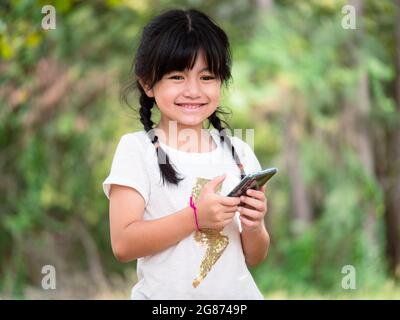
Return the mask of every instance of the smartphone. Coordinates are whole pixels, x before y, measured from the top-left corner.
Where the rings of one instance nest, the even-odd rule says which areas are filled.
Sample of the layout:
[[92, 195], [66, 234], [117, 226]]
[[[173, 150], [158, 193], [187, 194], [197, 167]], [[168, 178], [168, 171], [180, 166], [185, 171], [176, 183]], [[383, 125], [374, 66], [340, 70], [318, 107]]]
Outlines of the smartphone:
[[241, 195], [245, 195], [248, 189], [252, 189], [259, 190], [272, 176], [278, 172], [277, 168], [273, 167], [249, 174], [244, 177], [239, 183], [227, 196], [230, 197], [240, 197]]

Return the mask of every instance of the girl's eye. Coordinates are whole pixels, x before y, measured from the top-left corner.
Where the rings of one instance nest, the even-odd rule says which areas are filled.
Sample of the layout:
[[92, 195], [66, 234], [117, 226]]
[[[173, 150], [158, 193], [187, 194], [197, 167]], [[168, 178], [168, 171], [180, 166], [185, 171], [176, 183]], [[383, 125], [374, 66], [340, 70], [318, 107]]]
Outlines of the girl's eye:
[[174, 76], [170, 76], [169, 79], [180, 80], [182, 79], [180, 78], [184, 78], [182, 76], [178, 75], [172, 75]]
[[212, 76], [203, 76], [202, 79], [208, 81], [208, 80], [212, 80], [216, 78]]
[[[182, 80], [184, 77], [180, 75], [171, 75], [173, 76], [169, 76], [168, 79], [178, 80]], [[210, 75], [211, 76], [202, 76], [201, 79], [207, 81], [215, 79], [215, 77]]]

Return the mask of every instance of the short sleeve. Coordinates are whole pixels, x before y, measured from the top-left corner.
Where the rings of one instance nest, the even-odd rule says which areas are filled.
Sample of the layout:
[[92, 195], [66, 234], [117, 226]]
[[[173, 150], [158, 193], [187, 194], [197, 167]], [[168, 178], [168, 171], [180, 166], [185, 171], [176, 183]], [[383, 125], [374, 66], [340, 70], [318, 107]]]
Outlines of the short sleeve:
[[244, 145], [245, 163], [247, 164], [248, 172], [245, 173], [250, 173], [262, 170], [262, 168], [252, 148], [245, 142], [242, 144]]
[[240, 151], [238, 153], [241, 161], [244, 166], [244, 167], [246, 174], [247, 174], [262, 170], [262, 168], [253, 150], [249, 145], [249, 144], [242, 140], [236, 137], [233, 137], [233, 141], [232, 141], [235, 146], [237, 146]]
[[120, 140], [117, 146], [112, 162], [110, 173], [103, 183], [103, 189], [105, 194], [109, 200], [110, 189], [112, 184], [116, 184], [131, 187], [138, 191], [144, 199], [147, 206], [150, 192], [150, 179], [145, 164], [145, 160], [141, 151], [141, 146], [133, 134], [125, 134]]

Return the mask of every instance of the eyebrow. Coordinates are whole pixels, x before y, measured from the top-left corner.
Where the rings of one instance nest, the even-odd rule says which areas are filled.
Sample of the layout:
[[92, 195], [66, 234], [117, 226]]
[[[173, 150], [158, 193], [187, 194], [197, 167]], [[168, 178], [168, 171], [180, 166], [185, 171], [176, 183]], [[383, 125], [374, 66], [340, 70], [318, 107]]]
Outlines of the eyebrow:
[[[198, 72], [200, 73], [204, 71], [209, 71], [211, 70], [207, 67], [206, 67], [202, 69]], [[174, 72], [178, 72], [176, 71], [172, 71], [168, 73], [166, 74], [169, 74]], [[185, 72], [183, 71], [178, 71], [181, 72]]]
[[210, 71], [208, 67], [205, 67], [198, 72], [200, 73], [204, 71]]

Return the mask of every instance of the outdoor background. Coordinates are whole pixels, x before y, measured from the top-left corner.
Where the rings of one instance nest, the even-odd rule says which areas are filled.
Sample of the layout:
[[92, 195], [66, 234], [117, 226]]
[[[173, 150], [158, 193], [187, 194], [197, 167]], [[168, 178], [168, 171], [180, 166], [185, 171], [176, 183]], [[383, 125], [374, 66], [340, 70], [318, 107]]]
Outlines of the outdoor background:
[[[166, 9], [193, 7], [204, 11], [223, 27], [230, 39], [233, 57], [233, 80], [224, 91], [222, 105], [233, 113], [227, 118], [231, 128], [255, 129], [255, 152], [264, 168], [274, 166], [281, 169], [268, 185], [267, 195], [269, 208], [266, 223], [271, 236], [269, 256], [260, 266], [250, 269], [266, 299], [317, 298], [360, 299], [400, 298], [400, 48], [400, 4], [394, 1], [270, 0], [169, 1], [165, 0], [52, 1], [17, 0], [0, 3], [0, 298], [25, 299], [81, 299], [129, 298], [130, 290], [136, 281], [135, 262], [126, 264], [117, 262], [112, 254], [109, 235], [108, 204], [101, 185], [109, 171], [117, 143], [124, 133], [142, 130], [137, 113], [119, 102], [119, 89], [128, 75], [142, 28], [150, 18]], [[47, 31], [42, 28], [42, 6], [52, 4], [56, 10], [56, 29]], [[56, 290], [42, 290], [42, 268], [52, 264], [56, 271]], [[349, 12], [341, 10], [348, 3], [356, 9], [356, 29], [342, 28]], [[356, 288], [347, 290], [342, 286], [347, 264], [354, 267]]]

